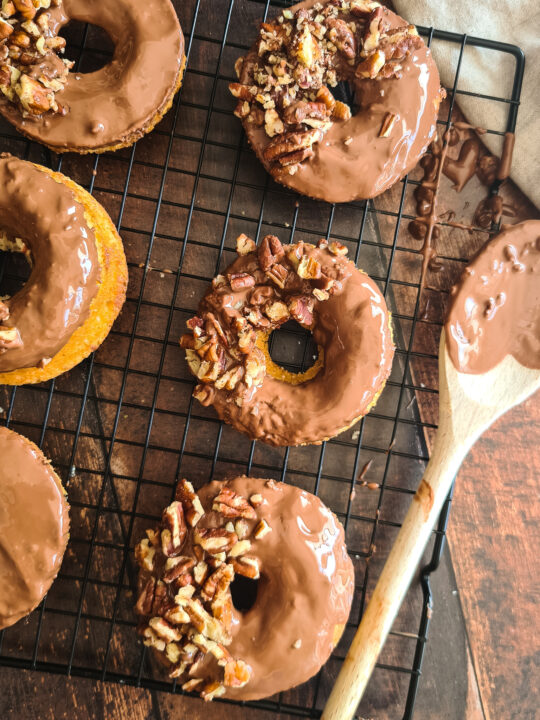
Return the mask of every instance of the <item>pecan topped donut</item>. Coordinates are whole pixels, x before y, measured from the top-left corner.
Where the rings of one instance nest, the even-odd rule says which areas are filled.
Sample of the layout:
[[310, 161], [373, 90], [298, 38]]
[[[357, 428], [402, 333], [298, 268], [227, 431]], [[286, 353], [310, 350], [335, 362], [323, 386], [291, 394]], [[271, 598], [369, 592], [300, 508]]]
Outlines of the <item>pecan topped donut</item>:
[[[234, 113], [241, 118], [248, 137], [260, 160], [276, 180], [304, 194], [332, 202], [343, 202], [378, 195], [399, 179], [414, 166], [433, 137], [438, 109], [442, 96], [438, 73], [429, 51], [413, 26], [380, 4], [369, 0], [309, 0], [282, 12], [274, 21], [262, 23], [257, 41], [245, 58], [240, 58], [236, 65], [239, 82], [230, 84], [231, 93], [239, 99]], [[347, 82], [354, 91], [355, 114], [351, 117], [350, 107], [336, 99], [333, 90], [340, 82]]]
[[[152, 129], [168, 110], [180, 85], [185, 60], [183, 36], [171, 0], [117, 0], [113, 3], [98, 0], [4, 0], [0, 4], [0, 113], [22, 133], [56, 151], [101, 152], [128, 146]], [[116, 46], [112, 60], [101, 69], [90, 73], [71, 72], [74, 64], [63, 57], [67, 41], [58, 33], [73, 19], [103, 27]]]
[[[373, 281], [346, 258], [347, 248], [339, 242], [321, 240], [317, 247], [307, 243], [283, 246], [276, 236], [266, 236], [258, 248], [250, 238], [242, 234], [237, 240], [237, 250], [240, 256], [223, 274], [216, 277], [200, 304], [198, 314], [187, 322], [190, 332], [181, 338], [190, 370], [199, 380], [193, 395], [204, 405], [213, 404], [220, 417], [248, 435], [274, 445], [295, 445], [321, 442], [349, 427], [374, 405], [390, 371], [394, 352], [389, 317], [384, 298]], [[304, 373], [291, 373], [276, 365], [268, 353], [268, 337], [290, 318], [312, 332], [319, 351], [317, 362]]]
[[348, 617], [354, 592], [354, 570], [345, 546], [343, 528], [333, 513], [315, 496], [291, 485], [242, 476], [225, 483], [213, 481], [196, 492], [186, 479], [178, 483], [175, 501], [164, 510], [161, 521], [134, 549], [140, 569], [138, 599], [135, 608], [140, 620], [138, 631], [172, 679], [178, 679], [185, 691], [197, 691], [206, 701], [223, 695], [242, 701], [268, 696], [306, 681], [319, 670], [339, 640]]

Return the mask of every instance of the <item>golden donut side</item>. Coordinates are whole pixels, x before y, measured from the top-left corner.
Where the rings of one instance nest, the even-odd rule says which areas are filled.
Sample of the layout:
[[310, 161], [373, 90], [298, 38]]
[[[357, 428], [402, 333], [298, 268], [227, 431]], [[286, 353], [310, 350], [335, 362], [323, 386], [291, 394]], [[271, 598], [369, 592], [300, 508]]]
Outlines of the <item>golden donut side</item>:
[[99, 347], [107, 336], [125, 301], [128, 277], [128, 271], [122, 241], [105, 209], [84, 189], [66, 176], [34, 163], [38, 169], [70, 189], [79, 203], [84, 207], [85, 219], [94, 232], [101, 274], [97, 294], [91, 302], [89, 318], [77, 329], [63, 348], [43, 367], [22, 368], [0, 374], [0, 383], [8, 385], [18, 385], [42, 382], [53, 378], [71, 369]]

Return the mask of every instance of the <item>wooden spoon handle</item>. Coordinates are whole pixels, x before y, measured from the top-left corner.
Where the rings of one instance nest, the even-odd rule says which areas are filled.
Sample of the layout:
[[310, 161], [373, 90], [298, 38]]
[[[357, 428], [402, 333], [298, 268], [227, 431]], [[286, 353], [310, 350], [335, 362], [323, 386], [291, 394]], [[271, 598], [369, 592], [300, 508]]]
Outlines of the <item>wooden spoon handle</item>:
[[430, 461], [376, 586], [322, 715], [322, 720], [349, 720], [353, 717], [378, 657], [415, 572], [455, 476], [468, 449], [460, 443], [453, 445], [448, 434], [439, 431]]

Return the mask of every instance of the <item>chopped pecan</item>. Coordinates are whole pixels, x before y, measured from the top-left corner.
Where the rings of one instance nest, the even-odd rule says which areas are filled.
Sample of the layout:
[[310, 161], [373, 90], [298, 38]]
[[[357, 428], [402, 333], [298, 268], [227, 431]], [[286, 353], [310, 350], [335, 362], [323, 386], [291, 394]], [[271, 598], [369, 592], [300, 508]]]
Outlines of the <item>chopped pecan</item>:
[[281, 260], [284, 256], [284, 249], [279, 239], [273, 235], [266, 235], [263, 239], [258, 248], [258, 259], [261, 269], [265, 272], [270, 269], [273, 265]]
[[212, 509], [217, 512], [221, 513], [224, 517], [235, 518], [256, 519], [256, 513], [254, 509], [248, 502], [246, 498], [236, 493], [230, 487], [223, 487], [213, 501]]
[[385, 53], [380, 50], [376, 50], [357, 66], [355, 73], [356, 77], [375, 79], [385, 63], [386, 59]]
[[206, 529], [196, 530], [194, 536], [194, 542], [199, 545], [207, 552], [213, 555], [222, 552], [228, 552], [238, 540], [237, 535], [221, 528], [210, 528]]
[[156, 584], [156, 580], [154, 577], [150, 577], [146, 582], [140, 594], [135, 607], [135, 612], [140, 615], [147, 616], [151, 615], [154, 599], [154, 595]]
[[229, 282], [233, 291], [238, 291], [252, 287], [255, 285], [255, 278], [248, 273], [236, 273], [228, 275]]
[[249, 87], [240, 83], [234, 82], [229, 84], [229, 90], [233, 96], [242, 100], [250, 102], [253, 100], [253, 95], [250, 91]]
[[264, 353], [258, 348], [253, 348], [252, 352], [247, 356], [245, 364], [245, 375], [244, 379], [247, 387], [260, 386], [264, 378], [266, 371], [266, 363]]
[[303, 279], [307, 279], [307, 280], [319, 278], [321, 275], [321, 263], [312, 257], [307, 255], [304, 255], [301, 260], [297, 269], [297, 274]]
[[284, 155], [311, 147], [314, 143], [319, 142], [323, 136], [322, 130], [314, 128], [303, 132], [289, 132], [276, 138], [270, 142], [263, 152], [264, 158], [268, 161], [274, 161]]
[[238, 558], [233, 559], [232, 563], [235, 573], [251, 579], [259, 579], [260, 575], [259, 561], [255, 558], [243, 556]]
[[332, 118], [336, 120], [345, 121], [349, 120], [351, 117], [351, 112], [350, 107], [346, 104], [337, 100], [332, 112]]
[[266, 273], [267, 277], [273, 281], [276, 285], [282, 289], [285, 287], [285, 283], [288, 275], [288, 272], [286, 267], [280, 264], [274, 264]]
[[7, 320], [9, 318], [10, 312], [9, 308], [4, 302], [0, 301], [0, 322]]
[[336, 241], [329, 242], [328, 248], [331, 253], [338, 256], [343, 256], [348, 254], [348, 248], [340, 242]]
[[271, 527], [266, 520], [262, 519], [255, 528], [254, 533], [254, 537], [259, 540], [266, 536], [266, 535], [272, 531]]
[[228, 687], [234, 687], [239, 688], [244, 686], [248, 683], [251, 676], [251, 671], [249, 666], [244, 661], [238, 660], [233, 660], [228, 662], [225, 666], [224, 684]]
[[240, 364], [227, 371], [215, 381], [215, 387], [218, 389], [222, 389], [233, 390], [244, 375], [244, 369]]
[[0, 17], [0, 42], [8, 38], [13, 32], [13, 28], [10, 24]]
[[280, 301], [276, 301], [268, 305], [264, 309], [264, 311], [267, 316], [272, 322], [281, 324], [286, 321], [289, 317], [289, 311], [286, 304]]
[[204, 510], [197, 494], [194, 490], [193, 485], [185, 479], [181, 479], [177, 484], [175, 498], [182, 503], [186, 520], [191, 527], [195, 527], [200, 519], [204, 514]]
[[334, 97], [331, 92], [326, 86], [322, 86], [317, 92], [316, 99], [318, 100], [326, 106], [327, 110], [331, 113], [334, 107], [336, 102]]
[[31, 0], [12, 0], [15, 10], [19, 12], [25, 20], [32, 20], [35, 16], [37, 12], [37, 9], [34, 2]]
[[51, 109], [51, 99], [52, 95], [41, 83], [27, 75], [23, 74], [14, 88], [15, 92], [19, 98], [22, 107], [32, 115], [40, 115]]
[[253, 252], [257, 249], [255, 242], [253, 240], [243, 233], [237, 237], [236, 242], [236, 250], [238, 254], [242, 256]]
[[291, 299], [288, 305], [291, 316], [300, 324], [305, 327], [310, 328], [313, 324], [314, 319], [313, 316], [313, 303], [312, 299], [304, 296], [296, 296]]
[[393, 113], [387, 112], [384, 119], [379, 132], [379, 137], [389, 137], [394, 126], [397, 116]]
[[224, 694], [226, 690], [225, 686], [221, 683], [216, 681], [206, 684], [202, 689], [200, 693], [201, 698], [206, 701], [212, 701], [215, 697], [219, 697]]
[[20, 334], [17, 328], [0, 325], [0, 352], [21, 347], [23, 344]]
[[362, 54], [366, 55], [377, 48], [380, 40], [381, 28], [381, 24], [383, 16], [383, 10], [380, 6], [372, 11], [367, 21], [366, 28], [363, 39]]
[[150, 572], [154, 569], [154, 559], [156, 548], [150, 545], [149, 539], [143, 539], [135, 548], [135, 557], [139, 566]]
[[328, 35], [329, 39], [347, 59], [351, 60], [355, 58], [356, 54], [356, 40], [351, 28], [343, 19], [334, 17], [328, 17], [324, 24], [329, 28]]
[[160, 617], [154, 617], [149, 620], [149, 625], [156, 635], [167, 642], [171, 642], [180, 640], [182, 636], [180, 631], [164, 619]]
[[163, 511], [162, 520], [164, 527], [161, 534], [162, 551], [168, 557], [175, 556], [179, 554], [182, 548], [187, 533], [187, 529], [184, 518], [183, 506], [179, 501], [175, 501]]
[[[195, 560], [187, 556], [180, 556], [178, 557], [174, 557], [168, 558], [165, 564], [165, 571], [163, 575], [163, 581], [166, 583], [171, 583], [190, 571], [195, 566]], [[189, 584], [188, 582], [184, 582], [183, 585]]]
[[222, 564], [219, 568], [212, 573], [204, 583], [201, 592], [201, 594], [204, 600], [209, 601], [213, 600], [215, 596], [226, 592], [234, 578], [234, 570], [231, 564]]
[[323, 120], [328, 117], [328, 108], [324, 102], [314, 102], [298, 101], [285, 108], [283, 113], [284, 121], [290, 124], [297, 124], [301, 123], [307, 118], [313, 118]]
[[215, 392], [213, 388], [208, 385], [199, 384], [194, 388], [193, 395], [203, 406], [208, 406], [212, 404], [215, 396]]
[[279, 164], [284, 167], [292, 166], [296, 166], [300, 163], [314, 155], [314, 150], [310, 147], [287, 154], [280, 157], [278, 159]]

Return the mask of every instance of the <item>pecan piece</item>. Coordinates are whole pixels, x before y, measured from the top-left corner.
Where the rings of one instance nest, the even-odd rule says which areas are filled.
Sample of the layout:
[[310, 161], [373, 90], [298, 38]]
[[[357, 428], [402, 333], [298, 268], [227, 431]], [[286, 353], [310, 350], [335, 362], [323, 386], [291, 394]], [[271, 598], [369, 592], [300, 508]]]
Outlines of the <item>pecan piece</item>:
[[236, 242], [236, 252], [241, 256], [254, 252], [257, 248], [255, 243], [253, 240], [243, 233], [237, 237]]
[[356, 77], [375, 79], [387, 60], [386, 59], [385, 53], [380, 50], [377, 50], [369, 56], [362, 62], [358, 64], [355, 73]]
[[285, 287], [285, 283], [287, 279], [288, 273], [287, 268], [280, 264], [276, 264], [266, 271], [266, 276], [273, 281], [276, 285], [282, 289]]
[[301, 260], [297, 269], [297, 274], [303, 279], [307, 279], [307, 280], [319, 278], [321, 275], [321, 266], [320, 262], [309, 256], [304, 255]]
[[156, 585], [156, 581], [154, 577], [150, 577], [147, 581], [142, 590], [135, 606], [135, 612], [140, 615], [147, 616], [151, 615], [154, 600], [154, 596]]
[[0, 322], [4, 321], [8, 319], [10, 314], [9, 308], [4, 302], [0, 301]]
[[24, 344], [23, 343], [17, 328], [0, 325], [0, 352], [20, 347]]
[[236, 493], [230, 487], [223, 487], [214, 499], [212, 507], [214, 511], [221, 513], [224, 517], [235, 518], [256, 519], [257, 515], [254, 509], [249, 503], [247, 499]]
[[315, 102], [297, 101], [286, 108], [283, 113], [284, 120], [289, 124], [298, 124], [302, 122], [307, 118], [313, 118], [323, 120], [327, 118], [328, 112], [327, 105], [323, 102]]
[[351, 60], [355, 58], [356, 54], [356, 42], [355, 37], [350, 26], [342, 19], [334, 17], [330, 17], [324, 22], [329, 29], [328, 36], [329, 39], [347, 59]]
[[[165, 564], [165, 571], [163, 575], [163, 581], [168, 584], [169, 584], [178, 579], [183, 575], [189, 572], [195, 566], [195, 560], [187, 556], [180, 556], [178, 557], [168, 558]], [[187, 582], [183, 582], [180, 584], [185, 585], [190, 584]]]
[[31, 20], [36, 16], [37, 10], [32, 0], [11, 0], [16, 10], [21, 13], [22, 17], [26, 20]]
[[260, 575], [259, 561], [255, 558], [243, 556], [238, 558], [233, 559], [232, 562], [233, 567], [236, 573], [250, 579], [259, 579]]
[[280, 301], [272, 303], [264, 308], [264, 312], [267, 316], [272, 322], [281, 324], [286, 321], [289, 317], [289, 311], [286, 304]]
[[397, 116], [393, 113], [387, 112], [384, 119], [379, 132], [379, 137], [389, 137], [394, 126]]
[[250, 102], [253, 100], [253, 96], [248, 86], [235, 82], [229, 83], [229, 90], [233, 96], [242, 100]]
[[265, 149], [263, 153], [264, 159], [268, 161], [275, 161], [281, 156], [310, 147], [315, 143], [320, 141], [323, 136], [322, 130], [316, 128], [302, 132], [290, 132], [271, 141]]
[[233, 273], [228, 276], [229, 282], [232, 290], [236, 292], [245, 289], [255, 286], [255, 278], [248, 273]]
[[284, 256], [284, 249], [279, 239], [273, 235], [266, 235], [258, 248], [258, 259], [261, 270], [265, 272], [271, 268], [274, 264], [279, 262]]
[[177, 484], [175, 498], [182, 503], [185, 516], [188, 523], [191, 527], [195, 527], [200, 519], [204, 514], [204, 510], [197, 494], [194, 490], [193, 485], [185, 479], [181, 479]]
[[154, 568], [154, 559], [156, 548], [150, 545], [149, 539], [143, 539], [135, 548], [135, 557], [139, 566], [150, 572], [152, 572]]
[[28, 76], [23, 74], [14, 88], [24, 109], [33, 115], [40, 115], [51, 109], [50, 93], [36, 80]]
[[212, 601], [217, 594], [218, 596], [227, 591], [234, 577], [234, 570], [231, 564], [222, 564], [219, 568], [212, 573], [205, 582], [200, 593], [205, 601]]
[[238, 540], [236, 533], [219, 528], [206, 529], [196, 530], [194, 536], [194, 542], [199, 545], [207, 552], [213, 555], [223, 552], [228, 552]]
[[8, 38], [13, 32], [13, 28], [10, 24], [0, 17], [0, 42]]
[[337, 241], [332, 241], [329, 245], [328, 250], [333, 254], [337, 256], [342, 256], [347, 255], [348, 251], [347, 247], [341, 243]]
[[154, 617], [149, 620], [149, 625], [156, 635], [167, 642], [171, 642], [180, 640], [182, 636], [180, 631], [164, 619], [160, 617]]
[[248, 683], [251, 676], [251, 669], [243, 660], [231, 660], [225, 665], [224, 684], [228, 687], [235, 687], [239, 688], [244, 686]]
[[168, 557], [178, 555], [183, 545], [187, 533], [187, 529], [184, 518], [183, 506], [179, 501], [175, 501], [163, 511], [162, 520], [163, 525], [165, 526], [161, 533], [162, 552]]
[[295, 296], [289, 303], [289, 310], [292, 317], [302, 326], [309, 328], [313, 325], [314, 318], [313, 317], [313, 302], [310, 298], [303, 296]]
[[296, 151], [282, 156], [278, 158], [279, 164], [284, 167], [297, 165], [307, 159], [313, 156], [314, 152], [311, 147], [305, 149]]

